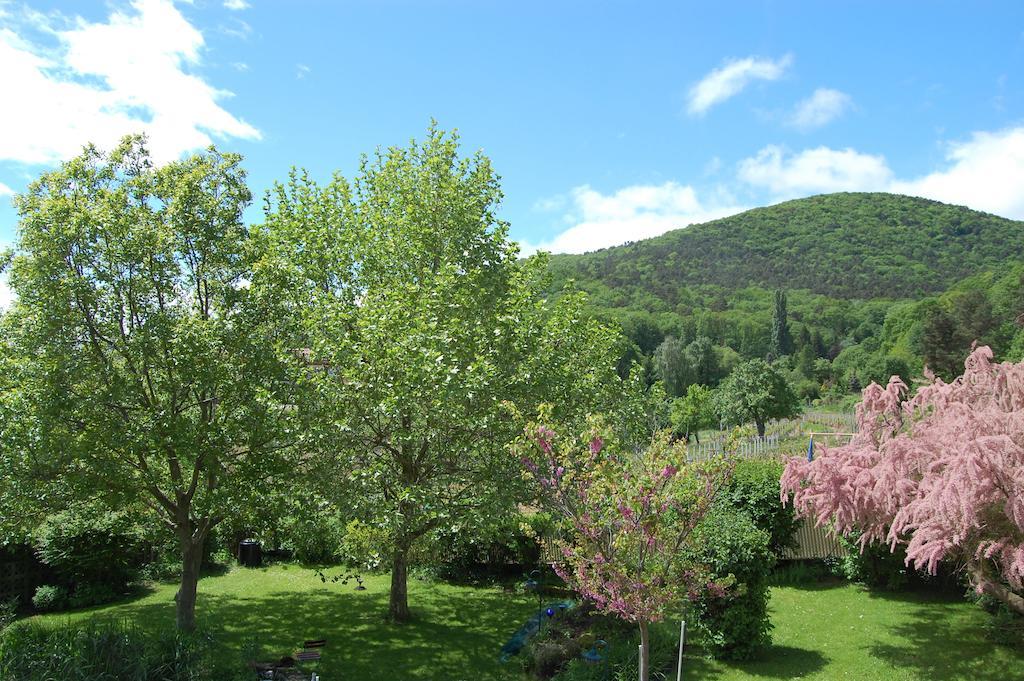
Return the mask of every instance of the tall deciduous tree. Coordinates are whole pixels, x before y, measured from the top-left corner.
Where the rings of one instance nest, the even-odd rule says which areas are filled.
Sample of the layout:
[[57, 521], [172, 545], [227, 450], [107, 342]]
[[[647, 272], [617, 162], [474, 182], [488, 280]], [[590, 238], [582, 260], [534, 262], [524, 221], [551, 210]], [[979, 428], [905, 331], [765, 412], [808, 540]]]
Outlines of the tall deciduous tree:
[[261, 483], [285, 472], [291, 413], [293, 384], [287, 357], [247, 286], [256, 252], [241, 215], [250, 198], [239, 156], [210, 151], [156, 169], [152, 165], [141, 138], [127, 138], [109, 156], [92, 148], [36, 181], [17, 200], [20, 234], [9, 280], [18, 297], [6, 321], [18, 370], [17, 402], [35, 426], [0, 456], [31, 457], [33, 468], [56, 474], [61, 494], [82, 497], [102, 496], [111, 504], [143, 502], [176, 535], [182, 558], [181, 584], [177, 595], [177, 625], [186, 630], [194, 628], [197, 583], [204, 544], [214, 526], [234, 509], [254, 501]]
[[657, 375], [664, 385], [666, 393], [673, 398], [684, 394], [687, 386], [694, 381], [694, 375], [692, 367], [686, 352], [686, 346], [678, 337], [669, 335], [657, 348], [654, 355], [654, 364]]
[[724, 380], [715, 393], [714, 399], [715, 409], [724, 422], [737, 425], [754, 422], [759, 436], [763, 437], [767, 420], [793, 417], [801, 411], [799, 399], [783, 375], [762, 359], [754, 359], [741, 364]]
[[[632, 448], [620, 449], [609, 432], [596, 421], [582, 438], [560, 435], [546, 424], [530, 424], [516, 448], [543, 506], [565, 522], [567, 534], [557, 545], [562, 559], [554, 565], [558, 574], [575, 590], [601, 610], [638, 626], [641, 638], [640, 679], [649, 679], [650, 625], [671, 613], [679, 613], [688, 598], [695, 599], [708, 593], [724, 595], [725, 585], [712, 582], [705, 567], [687, 557], [697, 553], [691, 543], [694, 531], [711, 509], [716, 494], [731, 473], [731, 466], [721, 460], [699, 465], [686, 465], [685, 444], [671, 444], [661, 436], [638, 454]], [[545, 422], [551, 416], [541, 413]]]
[[716, 426], [716, 420], [713, 405], [713, 393], [711, 389], [705, 386], [694, 384], [688, 387], [686, 395], [672, 401], [670, 413], [670, 417], [674, 432], [683, 436], [687, 443], [693, 434], [699, 443], [699, 430]]
[[822, 447], [812, 462], [794, 457], [787, 465], [781, 480], [783, 500], [791, 495], [798, 514], [813, 517], [819, 525], [833, 523], [841, 534], [859, 533], [861, 546], [877, 542], [906, 545], [908, 564], [934, 572], [942, 560], [964, 566], [978, 592], [989, 594], [1024, 615], [1024, 448], [1024, 364], [994, 363], [989, 347], [979, 347], [967, 358], [965, 374], [948, 384], [937, 378], [907, 399], [907, 386], [895, 375], [885, 388], [872, 383], [857, 408], [859, 432], [848, 445], [832, 448]]
[[511, 404], [527, 409], [545, 397], [579, 410], [616, 397], [618, 342], [615, 332], [585, 317], [579, 295], [565, 295], [554, 305], [542, 297], [545, 258], [522, 261], [495, 212], [502, 191], [486, 156], [459, 157], [457, 137], [432, 127], [423, 142], [381, 151], [363, 161], [358, 179], [352, 185], [338, 175], [325, 188], [298, 174], [271, 193], [264, 236], [270, 246], [262, 278], [277, 287], [292, 320], [284, 323], [309, 350], [323, 428], [319, 429], [319, 449], [334, 466], [334, 487], [345, 492], [347, 508], [382, 531], [391, 543], [390, 617], [398, 622], [410, 618], [406, 574], [411, 548], [431, 531], [511, 508], [520, 478], [506, 448], [518, 431]]

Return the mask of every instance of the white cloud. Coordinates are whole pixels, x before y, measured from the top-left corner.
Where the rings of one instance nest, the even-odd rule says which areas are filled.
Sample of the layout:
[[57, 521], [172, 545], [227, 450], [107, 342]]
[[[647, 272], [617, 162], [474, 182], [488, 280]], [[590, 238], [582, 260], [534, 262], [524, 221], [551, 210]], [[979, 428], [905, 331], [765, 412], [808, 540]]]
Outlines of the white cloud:
[[564, 220], [571, 226], [550, 241], [539, 244], [524, 244], [524, 253], [545, 250], [558, 253], [581, 253], [631, 241], [653, 237], [670, 230], [740, 212], [745, 209], [726, 200], [707, 205], [699, 199], [693, 187], [670, 181], [660, 185], [638, 185], [626, 187], [611, 194], [604, 194], [586, 185], [573, 189], [567, 198], [571, 208]]
[[0, 197], [13, 195], [15, 193], [13, 189], [4, 183], [0, 182]]
[[975, 132], [968, 141], [949, 144], [946, 158], [949, 167], [912, 180], [892, 182], [889, 191], [919, 196], [961, 205], [1015, 219], [1024, 219], [1024, 126], [993, 132]]
[[729, 60], [721, 67], [712, 71], [690, 89], [688, 100], [688, 112], [695, 115], [703, 114], [711, 107], [740, 93], [747, 85], [756, 80], [774, 81], [782, 76], [793, 60], [791, 55], [786, 55], [778, 60], [765, 59], [753, 57]]
[[227, 9], [235, 11], [239, 11], [247, 9], [251, 6], [246, 0], [224, 0], [223, 6]]
[[819, 88], [808, 98], [798, 103], [790, 121], [793, 126], [803, 130], [807, 130], [823, 126], [842, 115], [852, 104], [852, 100], [849, 95], [838, 90], [826, 88]]
[[260, 131], [224, 109], [218, 102], [231, 94], [215, 88], [190, 70], [200, 67], [204, 40], [202, 34], [186, 20], [170, 0], [134, 0], [129, 11], [114, 11], [105, 22], [91, 23], [79, 18], [72, 20], [55, 15], [31, 15], [34, 28], [57, 39], [56, 47], [30, 43], [9, 26], [0, 28], [0, 86], [4, 91], [18, 93], [18, 106], [0, 106], [0, 160], [48, 164], [76, 155], [88, 141], [109, 149], [124, 134], [143, 131], [150, 136], [150, 148], [156, 160], [165, 161], [212, 142], [211, 136], [260, 139]]
[[993, 132], [975, 132], [968, 140], [948, 144], [946, 167], [916, 178], [897, 178], [883, 156], [863, 153], [851, 148], [833, 149], [823, 146], [793, 153], [773, 144], [739, 163], [732, 189], [720, 186], [713, 191], [704, 191], [700, 197], [694, 187], [670, 181], [661, 185], [637, 185], [604, 194], [586, 185], [573, 189], [569, 194], [537, 202], [534, 209], [547, 211], [566, 210], [560, 221], [568, 227], [550, 240], [537, 244], [522, 244], [525, 255], [538, 250], [579, 253], [655, 236], [670, 230], [731, 215], [748, 209], [734, 194], [749, 195], [751, 189], [760, 190], [757, 205], [821, 193], [844, 191], [885, 191], [929, 198], [1024, 221], [1024, 126]]
[[826, 192], [845, 191], [884, 191], [928, 198], [972, 208], [1015, 219], [1024, 219], [1024, 126], [993, 132], [976, 132], [966, 141], [949, 143], [946, 156], [947, 166], [917, 178], [896, 178], [883, 156], [862, 153], [850, 148], [839, 150], [823, 147], [790, 153], [777, 146], [766, 146], [754, 157], [741, 161], [738, 167], [738, 178], [749, 185], [766, 189], [772, 193], [775, 200]]
[[311, 68], [307, 65], [301, 63], [296, 65], [296, 78], [302, 80], [311, 72]]
[[823, 192], [884, 190], [893, 177], [884, 157], [862, 153], [850, 148], [837, 150], [822, 146], [790, 155], [782, 147], [771, 145], [764, 148], [754, 157], [741, 161], [738, 167], [738, 176], [740, 180], [754, 186], [768, 189], [778, 199]]

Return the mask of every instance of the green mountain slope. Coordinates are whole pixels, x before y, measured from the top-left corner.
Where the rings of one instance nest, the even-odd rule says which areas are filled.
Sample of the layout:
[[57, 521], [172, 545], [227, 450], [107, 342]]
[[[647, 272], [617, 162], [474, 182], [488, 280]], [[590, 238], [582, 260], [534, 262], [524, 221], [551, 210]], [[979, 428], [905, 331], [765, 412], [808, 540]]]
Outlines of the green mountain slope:
[[641, 294], [655, 297], [672, 309], [690, 289], [707, 285], [727, 294], [748, 287], [803, 289], [838, 299], [896, 299], [917, 298], [942, 291], [966, 277], [1024, 257], [1024, 223], [956, 206], [919, 198], [883, 193], [837, 193], [790, 201], [667, 233], [659, 237], [581, 255], [560, 255], [552, 257], [550, 266], [556, 289], [572, 278], [601, 305], [616, 306]]

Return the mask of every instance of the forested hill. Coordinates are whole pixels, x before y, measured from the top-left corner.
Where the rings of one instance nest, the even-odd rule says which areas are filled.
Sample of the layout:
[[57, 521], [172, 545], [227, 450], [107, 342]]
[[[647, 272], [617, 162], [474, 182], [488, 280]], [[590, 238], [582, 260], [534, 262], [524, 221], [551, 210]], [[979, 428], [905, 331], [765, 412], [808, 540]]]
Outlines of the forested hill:
[[794, 200], [667, 233], [659, 237], [581, 255], [554, 255], [550, 265], [557, 291], [570, 278], [605, 304], [632, 299], [641, 291], [673, 307], [687, 288], [710, 285], [728, 292], [747, 287], [805, 289], [837, 299], [915, 298], [945, 290], [961, 279], [1024, 256], [1024, 223], [930, 200], [886, 193], [837, 193]]

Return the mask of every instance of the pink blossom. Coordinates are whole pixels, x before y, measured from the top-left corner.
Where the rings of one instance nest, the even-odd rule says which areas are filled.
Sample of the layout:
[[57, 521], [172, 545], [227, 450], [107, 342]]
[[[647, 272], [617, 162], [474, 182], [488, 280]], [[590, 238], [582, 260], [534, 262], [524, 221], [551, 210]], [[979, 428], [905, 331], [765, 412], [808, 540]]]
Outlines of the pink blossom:
[[[1024, 477], [1019, 472], [1024, 469], [1024, 363], [995, 363], [989, 347], [977, 347], [966, 360], [964, 375], [948, 384], [935, 377], [908, 399], [906, 384], [894, 376], [885, 387], [869, 384], [857, 409], [859, 432], [847, 445], [821, 448], [816, 460], [790, 459], [781, 480], [783, 502], [791, 500], [800, 515], [813, 518], [819, 525], [833, 522], [840, 533], [860, 532], [862, 546], [872, 543], [905, 544], [908, 564], [934, 573], [943, 561], [966, 565], [976, 588], [1002, 599], [1024, 613], [1019, 601], [1005, 594], [1005, 586], [1020, 596], [1024, 591]], [[988, 575], [991, 566], [1001, 584]]]

